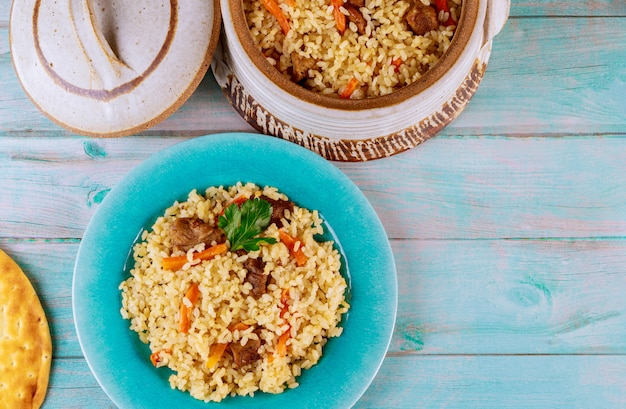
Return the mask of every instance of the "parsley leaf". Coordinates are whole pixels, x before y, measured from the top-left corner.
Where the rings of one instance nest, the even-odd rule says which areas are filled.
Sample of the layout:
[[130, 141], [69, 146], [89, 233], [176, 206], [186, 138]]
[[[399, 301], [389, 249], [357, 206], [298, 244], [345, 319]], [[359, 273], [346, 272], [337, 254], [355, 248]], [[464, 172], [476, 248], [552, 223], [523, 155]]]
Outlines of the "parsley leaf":
[[276, 239], [269, 237], [254, 237], [261, 233], [268, 227], [272, 212], [272, 207], [269, 202], [258, 198], [245, 201], [240, 207], [233, 203], [225, 209], [224, 214], [218, 218], [218, 225], [224, 232], [230, 243], [230, 250], [235, 251], [241, 249], [248, 251], [252, 251], [259, 250], [259, 244], [265, 243], [270, 244], [276, 243]]

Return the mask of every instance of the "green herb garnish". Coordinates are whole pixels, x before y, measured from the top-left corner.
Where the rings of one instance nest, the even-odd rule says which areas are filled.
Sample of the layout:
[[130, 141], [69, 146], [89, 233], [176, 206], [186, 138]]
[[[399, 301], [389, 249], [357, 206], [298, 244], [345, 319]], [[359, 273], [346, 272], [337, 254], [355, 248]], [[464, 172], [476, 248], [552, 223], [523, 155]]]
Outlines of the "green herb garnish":
[[269, 237], [255, 237], [264, 231], [269, 225], [272, 212], [272, 207], [269, 202], [258, 198], [251, 200], [246, 200], [240, 207], [236, 204], [232, 204], [226, 208], [223, 215], [218, 218], [218, 225], [224, 232], [230, 243], [230, 250], [235, 251], [241, 249], [248, 251], [252, 251], [259, 250], [259, 244], [265, 243], [270, 244], [276, 243], [276, 239]]

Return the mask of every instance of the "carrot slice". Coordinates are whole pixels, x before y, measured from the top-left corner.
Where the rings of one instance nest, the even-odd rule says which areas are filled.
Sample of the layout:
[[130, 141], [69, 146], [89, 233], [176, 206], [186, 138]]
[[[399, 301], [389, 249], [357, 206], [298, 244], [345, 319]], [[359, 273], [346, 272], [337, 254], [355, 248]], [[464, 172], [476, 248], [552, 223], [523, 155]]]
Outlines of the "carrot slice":
[[339, 97], [343, 99], [349, 99], [358, 86], [358, 80], [354, 77], [352, 77], [344, 89], [340, 94]]
[[[287, 329], [280, 337], [277, 342], [276, 351], [277, 354], [282, 357], [286, 355], [286, 351], [287, 347], [286, 343], [290, 336], [290, 331], [291, 327], [289, 325]], [[282, 305], [280, 313], [280, 317], [283, 319], [289, 308], [288, 302], [290, 298], [289, 292], [289, 288], [284, 288], [281, 294], [280, 302]]]
[[287, 34], [290, 30], [289, 22], [276, 1], [274, 0], [261, 0], [262, 3], [269, 12], [271, 14], [275, 17], [282, 30], [284, 34]]
[[235, 197], [232, 201], [232, 203], [239, 205], [243, 204], [244, 202], [248, 200], [248, 197], [244, 195], [243, 195]]
[[333, 7], [333, 16], [338, 30], [342, 35], [346, 29], [346, 16], [341, 12], [340, 7], [343, 6], [343, 0], [330, 0]]
[[[307, 264], [308, 258], [302, 251], [303, 247], [301, 241], [297, 240], [284, 231], [283, 229], [278, 230], [280, 240], [285, 244], [296, 261], [297, 266], [303, 266]], [[296, 243], [300, 242], [300, 246], [296, 248]]]
[[446, 21], [445, 20], [444, 25], [448, 26], [452, 25], [456, 25], [456, 22], [453, 20], [447, 0], [435, 0], [435, 7], [438, 13], [442, 11], [446, 13], [448, 13], [448, 17]]
[[237, 322], [228, 326], [229, 331], [232, 332], [236, 331], [236, 330], [240, 331], [244, 331], [249, 328], [250, 328], [250, 326], [242, 322]]
[[247, 196], [243, 195], [236, 197], [229, 202], [225, 205], [220, 213], [221, 214], [216, 215], [214, 219], [215, 225], [217, 225], [220, 217], [224, 215], [226, 208], [228, 208], [231, 204], [235, 204], [239, 207], [246, 201], [250, 199]]
[[276, 347], [276, 352], [279, 356], [283, 357], [285, 356], [287, 351], [287, 347], [286, 343], [290, 336], [290, 329], [289, 329], [283, 333], [279, 338]]
[[[179, 327], [179, 331], [186, 334], [190, 330], [191, 313], [193, 306], [197, 300], [200, 294], [199, 287], [197, 283], [192, 283], [180, 305]], [[189, 307], [185, 301], [185, 298], [191, 304]]]
[[[193, 254], [192, 259], [207, 260], [219, 255], [224, 253], [229, 249], [225, 243], [221, 243], [199, 252]], [[164, 269], [172, 271], [178, 271], [188, 262], [187, 255], [181, 256], [169, 257], [162, 259], [162, 264]]]
[[228, 346], [228, 343], [216, 343], [210, 346], [209, 357], [206, 363], [206, 367], [209, 369], [213, 368], [219, 361], [223, 355], [225, 351]]
[[163, 259], [162, 261], [163, 267], [165, 270], [176, 271], [181, 269], [187, 262], [187, 256], [178, 256], [174, 257], [168, 257]]
[[399, 58], [395, 58], [391, 60], [391, 65], [394, 66], [394, 71], [397, 72], [398, 72], [400, 67], [403, 63], [403, 61]]
[[163, 352], [168, 353], [166, 354], [171, 354], [172, 350], [168, 348], [164, 348], [154, 352], [150, 355], [150, 360], [152, 364], [156, 367], [161, 361], [160, 353]]

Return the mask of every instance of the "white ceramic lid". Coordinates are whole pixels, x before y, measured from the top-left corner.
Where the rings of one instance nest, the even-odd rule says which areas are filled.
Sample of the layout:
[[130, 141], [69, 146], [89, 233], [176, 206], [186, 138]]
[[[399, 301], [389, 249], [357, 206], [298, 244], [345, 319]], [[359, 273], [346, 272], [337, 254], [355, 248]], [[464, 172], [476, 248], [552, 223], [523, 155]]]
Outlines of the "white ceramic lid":
[[124, 136], [144, 130], [164, 119], [180, 107], [196, 88], [208, 69], [218, 40], [221, 20], [219, 0], [13, 0], [10, 19], [10, 46], [15, 71], [25, 91], [39, 109], [55, 122], [76, 133], [95, 136]]
[[510, 0], [464, 0], [458, 27], [450, 46], [437, 63], [416, 81], [389, 94], [378, 97], [359, 99], [340, 99], [307, 90], [284, 76], [271, 66], [254, 41], [248, 27], [244, 9], [240, 1], [221, 2], [224, 32], [222, 40], [214, 58], [212, 68], [216, 80], [237, 112], [260, 133], [270, 134], [304, 146], [333, 161], [364, 161], [391, 156], [414, 147], [437, 134], [463, 110], [477, 90], [486, 70], [494, 37], [503, 27], [509, 15]]

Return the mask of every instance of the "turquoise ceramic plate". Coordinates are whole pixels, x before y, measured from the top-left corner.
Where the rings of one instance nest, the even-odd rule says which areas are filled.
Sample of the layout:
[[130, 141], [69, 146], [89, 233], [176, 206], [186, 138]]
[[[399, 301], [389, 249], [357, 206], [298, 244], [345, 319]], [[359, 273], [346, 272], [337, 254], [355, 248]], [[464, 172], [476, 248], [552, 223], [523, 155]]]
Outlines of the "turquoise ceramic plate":
[[[366, 390], [381, 365], [391, 338], [397, 308], [397, 282], [394, 261], [386, 234], [374, 210], [359, 189], [330, 162], [303, 148], [283, 140], [262, 135], [231, 133], [195, 138], [157, 153], [128, 174], [105, 198], [86, 229], [76, 260], [73, 281], [73, 306], [78, 339], [89, 366], [102, 387], [115, 404], [121, 408], [200, 408], [213, 407], [262, 408], [347, 408], [352, 406]], [[219, 403], [206, 403], [193, 399], [188, 393], [171, 389], [168, 382], [169, 370], [165, 368], [155, 369], [149, 361], [149, 347], [141, 343], [136, 333], [128, 328], [129, 322], [120, 316], [121, 296], [117, 286], [128, 276], [124, 266], [132, 244], [142, 229], [146, 228], [176, 200], [185, 200], [189, 191], [215, 185], [232, 185], [238, 181], [275, 186], [302, 207], [319, 210], [344, 256], [346, 267], [343, 272], [349, 280], [351, 308], [343, 324], [343, 335], [329, 340], [319, 363], [298, 377], [300, 386], [277, 395], [258, 393], [253, 397], [229, 397]]]

